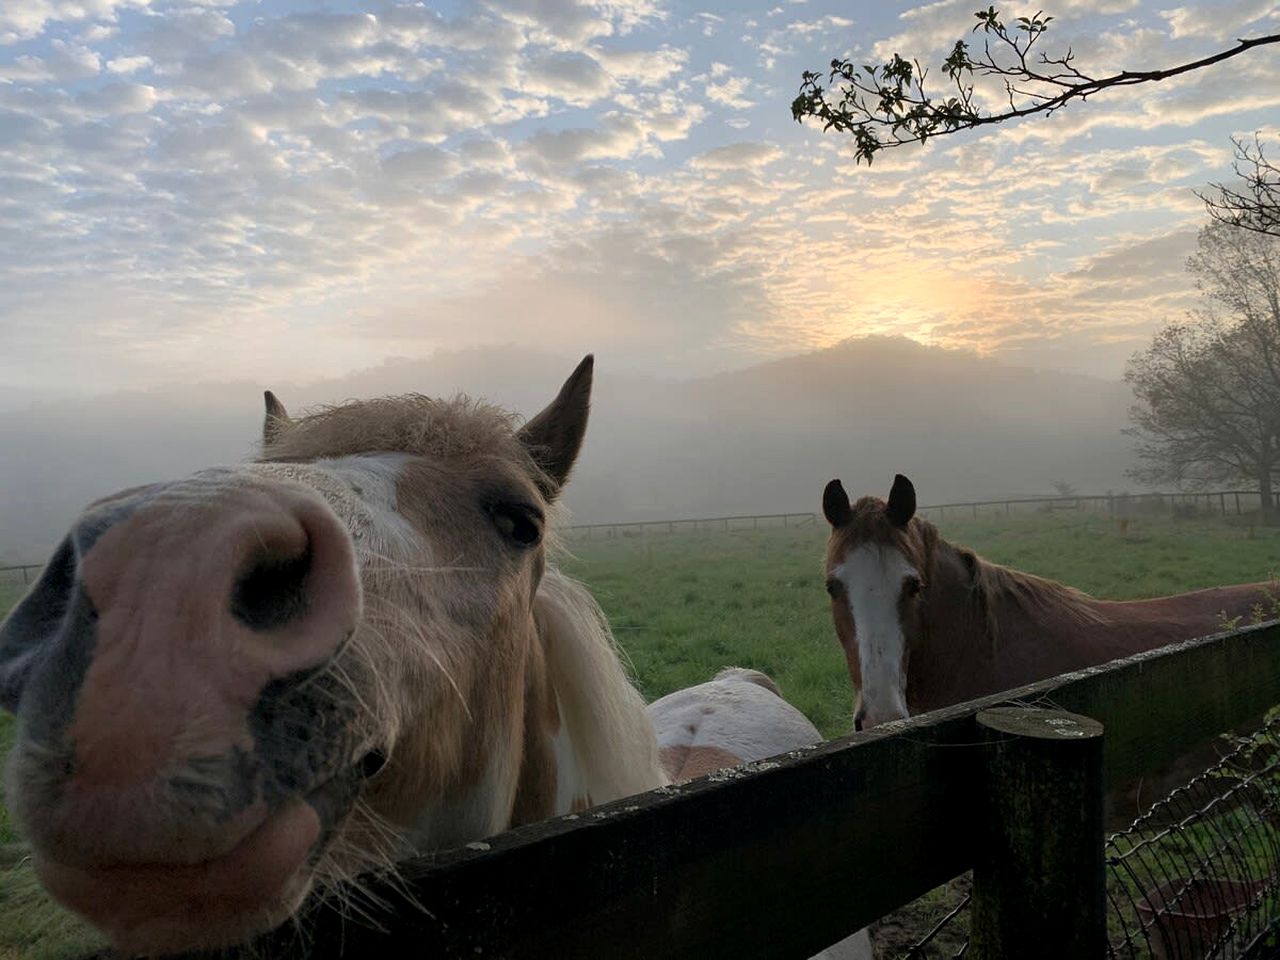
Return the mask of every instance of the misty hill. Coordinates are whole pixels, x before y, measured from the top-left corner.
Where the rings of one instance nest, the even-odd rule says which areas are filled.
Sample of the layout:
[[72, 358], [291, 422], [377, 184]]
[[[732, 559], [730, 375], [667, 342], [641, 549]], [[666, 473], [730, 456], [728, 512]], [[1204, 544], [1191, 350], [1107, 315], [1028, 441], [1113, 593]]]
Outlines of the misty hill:
[[[1123, 475], [1133, 460], [1129, 441], [1121, 435], [1131, 397], [1123, 383], [1011, 366], [967, 352], [927, 347], [905, 338], [865, 338], [742, 370], [668, 386], [598, 410], [573, 499], [578, 520], [625, 513], [654, 517], [817, 509], [824, 482], [838, 475], [852, 495], [886, 494], [895, 471], [911, 475], [924, 503], [1052, 494], [1053, 482], [1064, 479], [1086, 493], [1134, 487]], [[631, 409], [632, 428], [613, 417]]]
[[[1130, 396], [1123, 384], [1007, 365], [969, 353], [928, 347], [901, 338], [868, 338], [715, 376], [677, 382], [612, 373], [608, 356], [599, 356], [592, 425], [567, 501], [577, 522], [817, 509], [822, 486], [838, 475], [852, 494], [885, 493], [894, 472], [910, 474], [924, 503], [1046, 494], [1057, 479], [1071, 482], [1084, 493], [1124, 488], [1132, 453], [1120, 434]], [[262, 388], [271, 387], [295, 413], [317, 403], [414, 391], [445, 396], [464, 390], [530, 415], [549, 399], [578, 359], [510, 347], [441, 352], [425, 360], [398, 360], [339, 379], [304, 384], [235, 382], [185, 385], [78, 401], [44, 402], [0, 415], [0, 561], [42, 559], [80, 508], [96, 497], [131, 484], [181, 476], [202, 467], [250, 457], [260, 429]]]

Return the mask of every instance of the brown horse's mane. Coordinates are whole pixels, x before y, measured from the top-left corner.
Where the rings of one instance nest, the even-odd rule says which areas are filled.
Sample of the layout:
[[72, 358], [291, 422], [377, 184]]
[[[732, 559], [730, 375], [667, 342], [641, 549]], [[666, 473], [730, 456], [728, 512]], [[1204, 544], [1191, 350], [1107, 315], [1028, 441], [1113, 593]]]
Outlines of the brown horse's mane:
[[[1078, 589], [1047, 578], [1010, 568], [984, 559], [968, 548], [957, 546], [941, 539], [934, 529], [933, 535], [948, 549], [953, 550], [968, 573], [972, 601], [980, 611], [992, 652], [998, 649], [1001, 640], [999, 627], [1000, 611], [1013, 607], [1034, 620], [1066, 621], [1081, 624], [1097, 624], [1105, 621], [1091, 597]], [[914, 522], [933, 527], [928, 521], [918, 520]]]
[[1017, 570], [986, 560], [970, 549], [945, 540], [931, 522], [919, 516], [912, 518], [905, 529], [894, 524], [887, 515], [885, 500], [872, 496], [861, 497], [853, 506], [851, 519], [830, 542], [829, 559], [842, 557], [857, 544], [871, 542], [897, 548], [921, 574], [927, 583], [940, 575], [942, 561], [949, 552], [963, 569], [972, 612], [978, 616], [993, 652], [1000, 644], [999, 620], [1001, 612], [1014, 608], [1033, 620], [1046, 619], [1084, 624], [1097, 624], [1105, 621], [1092, 598], [1084, 592], [1053, 580]]
[[316, 412], [289, 421], [264, 445], [261, 460], [270, 462], [305, 461], [380, 452], [398, 452], [448, 458], [475, 456], [497, 457], [536, 471], [535, 463], [515, 433], [518, 417], [496, 406], [461, 395], [445, 401], [415, 393], [385, 398], [354, 401], [319, 408]]

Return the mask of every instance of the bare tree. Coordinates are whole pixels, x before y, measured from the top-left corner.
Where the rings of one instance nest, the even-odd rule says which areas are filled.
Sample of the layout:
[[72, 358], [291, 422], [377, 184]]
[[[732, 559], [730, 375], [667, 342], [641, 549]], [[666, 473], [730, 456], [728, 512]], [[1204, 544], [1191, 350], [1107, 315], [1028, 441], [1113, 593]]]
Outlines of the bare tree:
[[1143, 482], [1172, 482], [1192, 486], [1242, 480], [1258, 485], [1265, 513], [1273, 516], [1273, 486], [1280, 473], [1280, 240], [1215, 221], [1201, 230], [1196, 254], [1187, 263], [1206, 302], [1183, 322], [1170, 324], [1156, 335], [1151, 346], [1130, 359], [1125, 375], [1138, 400], [1129, 415], [1143, 465], [1132, 474]]
[[[923, 143], [931, 137], [996, 124], [1015, 118], [1054, 112], [1073, 100], [1084, 100], [1105, 90], [1157, 82], [1220, 63], [1258, 47], [1280, 42], [1280, 33], [1238, 40], [1236, 45], [1205, 58], [1157, 69], [1131, 70], [1096, 77], [1078, 68], [1071, 48], [1053, 57], [1037, 48], [1054, 17], [1038, 12], [1006, 26], [995, 6], [976, 13], [974, 32], [982, 32], [982, 50], [975, 52], [965, 40], [958, 40], [940, 67], [948, 79], [940, 93], [927, 87], [927, 71], [919, 62], [896, 53], [885, 64], [859, 64], [847, 59], [832, 59], [829, 71], [804, 71], [799, 92], [792, 104], [792, 115], [799, 123], [808, 118], [820, 120], [824, 130], [834, 129], [854, 136], [856, 160], [870, 163], [880, 150], [910, 143]], [[1003, 83], [1007, 107], [985, 113], [974, 100], [974, 76], [994, 78]]]
[[1252, 144], [1233, 137], [1235, 151], [1234, 170], [1244, 185], [1234, 187], [1221, 184], [1213, 184], [1210, 191], [1196, 194], [1204, 201], [1211, 216], [1223, 223], [1272, 236], [1280, 236], [1280, 169], [1266, 157], [1261, 139], [1255, 134]]

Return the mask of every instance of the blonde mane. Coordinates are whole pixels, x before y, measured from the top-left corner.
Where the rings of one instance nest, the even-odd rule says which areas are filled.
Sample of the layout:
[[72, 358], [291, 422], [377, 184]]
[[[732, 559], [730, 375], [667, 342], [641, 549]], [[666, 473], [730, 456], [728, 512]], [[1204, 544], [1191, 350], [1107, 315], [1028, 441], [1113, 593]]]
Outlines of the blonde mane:
[[600, 608], [584, 586], [551, 567], [543, 577], [535, 599], [534, 617], [545, 647], [550, 677], [559, 699], [562, 718], [586, 781], [585, 785], [594, 804], [646, 791], [669, 782], [660, 762], [657, 741], [642, 698], [625, 671], [619, 650]]

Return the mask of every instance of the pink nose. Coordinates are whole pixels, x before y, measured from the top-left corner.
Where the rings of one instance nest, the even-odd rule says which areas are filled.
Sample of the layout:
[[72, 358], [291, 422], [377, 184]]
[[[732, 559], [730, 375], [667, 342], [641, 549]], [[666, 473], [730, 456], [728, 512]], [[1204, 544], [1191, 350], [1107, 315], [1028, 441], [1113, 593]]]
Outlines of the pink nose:
[[81, 559], [79, 579], [98, 616], [92, 658], [78, 697], [70, 735], [76, 754], [74, 781], [79, 788], [141, 786], [165, 768], [193, 757], [220, 755], [247, 742], [246, 713], [269, 682], [312, 670], [332, 656], [357, 626], [362, 601], [351, 538], [331, 508], [313, 492], [301, 487], [219, 470], [163, 488], [149, 502], [104, 532]]

